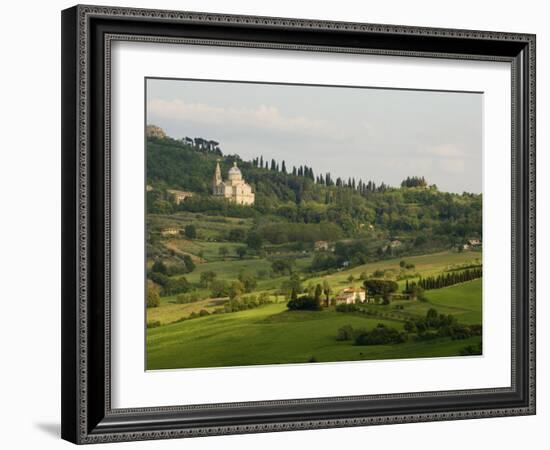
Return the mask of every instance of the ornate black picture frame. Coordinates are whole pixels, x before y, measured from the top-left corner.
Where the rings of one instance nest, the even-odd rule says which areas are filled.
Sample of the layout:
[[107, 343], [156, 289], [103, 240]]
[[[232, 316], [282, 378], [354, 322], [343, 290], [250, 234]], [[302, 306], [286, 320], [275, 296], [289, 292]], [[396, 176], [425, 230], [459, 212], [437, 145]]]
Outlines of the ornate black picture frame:
[[[76, 6], [62, 12], [62, 429], [62, 438], [78, 444], [229, 434], [461, 419], [535, 414], [535, 35], [524, 34], [243, 16], [89, 6]], [[408, 56], [510, 62], [512, 69], [512, 212], [512, 361], [511, 386], [503, 388], [339, 397], [129, 409], [111, 408], [110, 297], [110, 44], [117, 40], [261, 48]]]

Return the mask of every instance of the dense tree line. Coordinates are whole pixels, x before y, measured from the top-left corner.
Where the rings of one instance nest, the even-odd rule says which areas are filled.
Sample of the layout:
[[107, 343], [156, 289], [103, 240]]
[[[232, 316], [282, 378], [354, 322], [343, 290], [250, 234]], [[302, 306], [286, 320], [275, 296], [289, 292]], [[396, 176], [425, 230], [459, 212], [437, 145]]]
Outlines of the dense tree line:
[[340, 341], [353, 341], [354, 345], [373, 345], [396, 344], [406, 342], [407, 338], [407, 334], [398, 330], [379, 323], [377, 326], [370, 330], [363, 328], [354, 329], [351, 325], [345, 325], [338, 329], [336, 339]]
[[407, 188], [416, 187], [427, 187], [427, 183], [424, 177], [420, 177], [414, 176], [412, 177], [407, 177], [406, 179], [402, 181], [401, 186], [402, 187], [409, 187]]
[[[451, 272], [433, 277], [419, 278], [418, 284], [423, 290], [437, 289], [450, 286], [482, 277], [482, 269], [480, 266], [479, 268], [467, 269], [463, 271]], [[406, 290], [408, 289], [408, 281], [407, 283]]]

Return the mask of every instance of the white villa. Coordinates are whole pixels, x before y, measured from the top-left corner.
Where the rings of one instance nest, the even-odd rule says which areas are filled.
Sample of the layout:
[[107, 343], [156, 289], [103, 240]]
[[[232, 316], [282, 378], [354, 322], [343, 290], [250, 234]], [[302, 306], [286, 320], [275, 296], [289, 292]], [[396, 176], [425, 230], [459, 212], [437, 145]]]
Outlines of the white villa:
[[337, 296], [335, 300], [337, 305], [344, 304], [353, 304], [361, 302], [362, 304], [366, 299], [366, 293], [364, 288], [358, 288], [350, 287], [345, 289]]
[[242, 176], [242, 174], [235, 161], [233, 167], [228, 172], [228, 179], [223, 182], [219, 161], [217, 163], [213, 180], [213, 195], [224, 197], [230, 201], [242, 205], [250, 205], [254, 204], [255, 196], [250, 185], [246, 183]]

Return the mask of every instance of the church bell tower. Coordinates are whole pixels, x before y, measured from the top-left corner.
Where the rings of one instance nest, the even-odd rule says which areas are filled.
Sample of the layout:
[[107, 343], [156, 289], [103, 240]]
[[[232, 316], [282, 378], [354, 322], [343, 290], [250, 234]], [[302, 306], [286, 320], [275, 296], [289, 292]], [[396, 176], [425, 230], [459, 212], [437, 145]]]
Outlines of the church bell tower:
[[213, 194], [217, 194], [218, 192], [218, 188], [221, 184], [223, 180], [222, 179], [221, 171], [219, 163], [219, 160], [217, 160], [215, 172], [212, 183]]

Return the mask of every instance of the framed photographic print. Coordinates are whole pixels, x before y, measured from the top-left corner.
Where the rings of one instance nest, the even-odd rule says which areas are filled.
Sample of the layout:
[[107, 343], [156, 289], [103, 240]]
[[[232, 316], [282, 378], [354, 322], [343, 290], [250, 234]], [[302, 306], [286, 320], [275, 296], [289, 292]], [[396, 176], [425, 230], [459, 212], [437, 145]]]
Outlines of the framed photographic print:
[[88, 443], [535, 414], [535, 36], [521, 34], [88, 6], [76, 6], [62, 12], [63, 148], [62, 437], [76, 443]]

